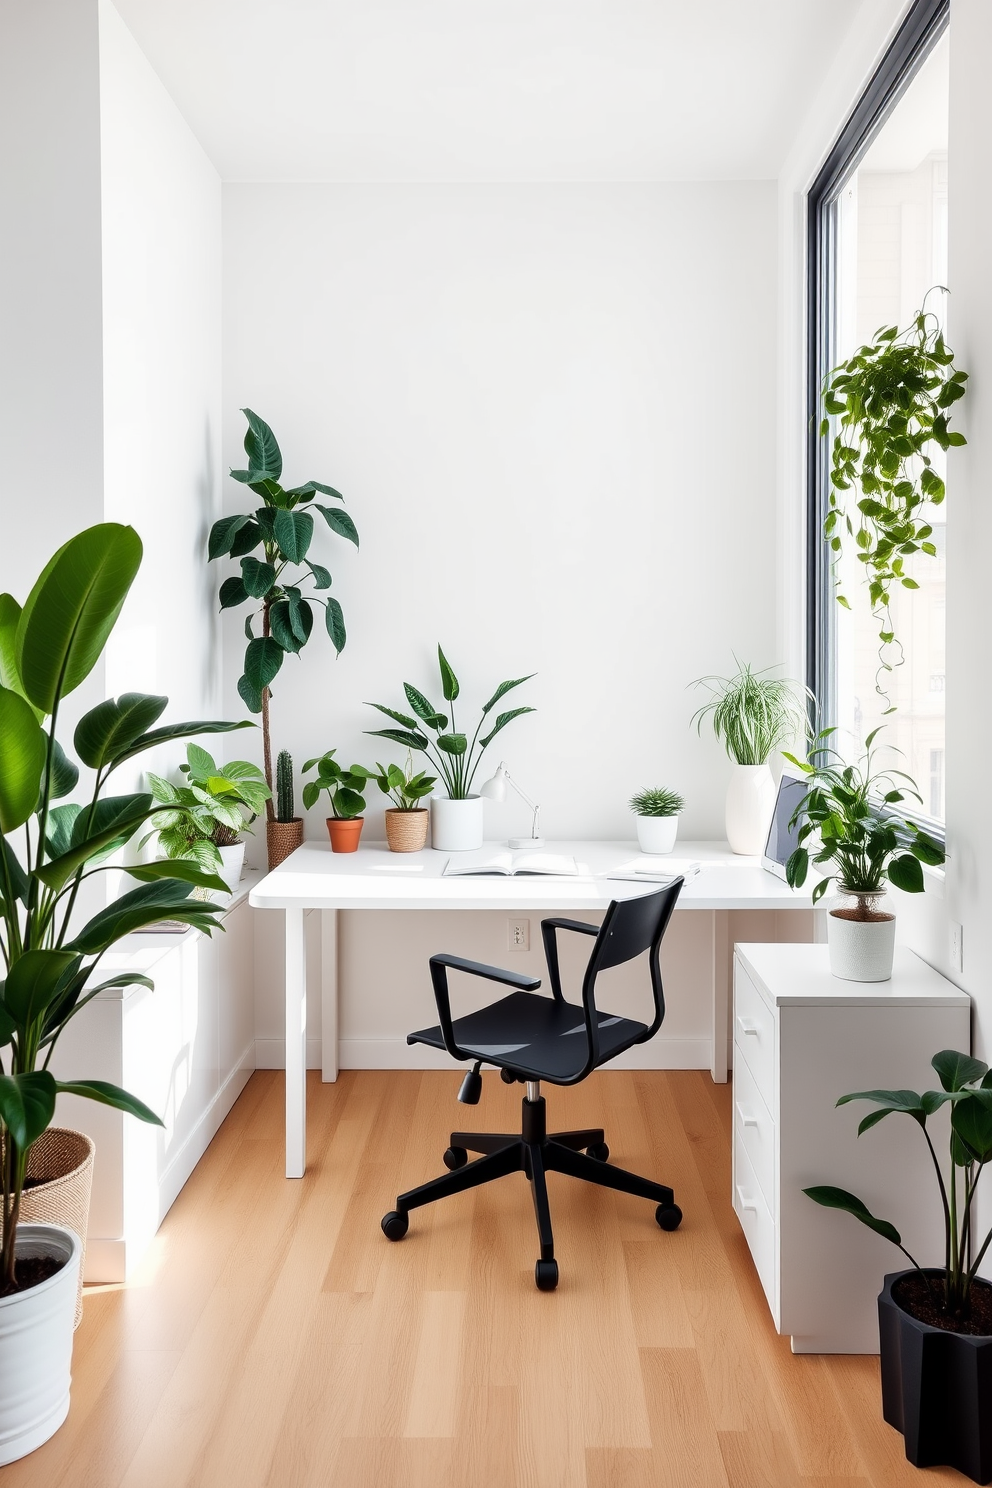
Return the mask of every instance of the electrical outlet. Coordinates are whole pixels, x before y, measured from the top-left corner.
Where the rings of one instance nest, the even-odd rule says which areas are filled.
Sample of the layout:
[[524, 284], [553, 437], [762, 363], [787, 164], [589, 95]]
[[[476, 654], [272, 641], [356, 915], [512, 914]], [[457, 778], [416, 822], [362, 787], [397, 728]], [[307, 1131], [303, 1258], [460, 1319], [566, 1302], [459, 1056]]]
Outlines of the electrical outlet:
[[508, 948], [512, 951], [528, 951], [530, 947], [530, 932], [529, 919], [517, 919], [507, 921], [508, 935]]
[[949, 952], [950, 968], [952, 972], [963, 973], [963, 928], [961, 924], [956, 922], [951, 922], [949, 937]]

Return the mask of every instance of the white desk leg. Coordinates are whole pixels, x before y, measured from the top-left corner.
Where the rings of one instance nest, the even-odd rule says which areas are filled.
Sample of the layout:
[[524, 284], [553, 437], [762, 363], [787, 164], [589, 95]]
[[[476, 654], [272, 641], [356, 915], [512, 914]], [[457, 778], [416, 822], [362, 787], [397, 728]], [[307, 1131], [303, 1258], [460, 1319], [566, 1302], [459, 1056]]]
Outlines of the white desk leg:
[[338, 1025], [337, 910], [319, 910], [321, 917], [321, 992], [322, 1014], [322, 1082], [333, 1082], [337, 1080], [339, 1068], [338, 1061]]
[[286, 908], [285, 913], [285, 1000], [286, 1022], [285, 1053], [286, 1078], [286, 1178], [302, 1178], [305, 1170], [306, 1154], [306, 962], [304, 931], [304, 911], [300, 908]]
[[711, 1074], [714, 1083], [727, 1083], [728, 1075], [729, 980], [730, 975], [729, 954], [729, 915], [728, 911], [714, 910], [712, 914], [712, 996], [713, 1040]]

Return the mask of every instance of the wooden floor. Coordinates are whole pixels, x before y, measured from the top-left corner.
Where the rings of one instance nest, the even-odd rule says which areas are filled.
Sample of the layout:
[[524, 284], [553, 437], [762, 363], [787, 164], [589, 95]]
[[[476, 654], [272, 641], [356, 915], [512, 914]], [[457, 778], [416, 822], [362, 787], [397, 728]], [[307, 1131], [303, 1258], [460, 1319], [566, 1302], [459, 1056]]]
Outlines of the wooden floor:
[[257, 1072], [166, 1220], [143, 1272], [127, 1286], [89, 1292], [75, 1346], [71, 1413], [63, 1429], [42, 1450], [0, 1472], [1, 1488], [328, 1488], [668, 1488], [777, 1488], [781, 1485], [858, 1488], [966, 1482], [949, 1469], [918, 1473], [905, 1462], [901, 1438], [881, 1421], [876, 1358], [795, 1356], [775, 1331], [729, 1200], [730, 1091], [697, 1072], [598, 1073], [573, 1091], [547, 1090], [553, 1128], [605, 1124], [614, 1160], [673, 1185], [686, 1218], [675, 1235], [656, 1228], [652, 1204], [549, 1176], [561, 1281], [556, 1294], [537, 1293], [532, 1279], [537, 1250], [528, 1186], [521, 1174], [417, 1212], [403, 1243], [387, 1243], [378, 1222], [398, 1191], [437, 1174], [450, 1128], [515, 1129], [521, 1093], [487, 1074], [482, 1104], [473, 1110], [455, 1104], [459, 1075], [351, 1071], [329, 1086], [309, 1076], [309, 1172], [301, 1183], [282, 1179], [282, 1075]]

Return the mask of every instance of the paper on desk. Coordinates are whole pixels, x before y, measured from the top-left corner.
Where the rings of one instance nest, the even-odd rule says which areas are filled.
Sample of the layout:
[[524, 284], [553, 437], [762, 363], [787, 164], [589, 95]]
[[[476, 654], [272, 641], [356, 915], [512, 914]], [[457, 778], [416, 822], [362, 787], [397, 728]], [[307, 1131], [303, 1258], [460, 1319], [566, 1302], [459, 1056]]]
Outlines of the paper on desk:
[[665, 855], [649, 855], [632, 859], [608, 871], [605, 876], [609, 879], [621, 879], [626, 881], [668, 883], [679, 877], [690, 880], [700, 872], [701, 866], [700, 861], [669, 858]]

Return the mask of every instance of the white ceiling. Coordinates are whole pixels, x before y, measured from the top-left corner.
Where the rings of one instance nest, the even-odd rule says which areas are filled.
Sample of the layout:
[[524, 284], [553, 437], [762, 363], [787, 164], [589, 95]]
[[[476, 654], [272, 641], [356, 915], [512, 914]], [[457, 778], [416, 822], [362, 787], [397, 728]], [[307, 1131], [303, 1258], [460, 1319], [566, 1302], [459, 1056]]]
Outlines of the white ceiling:
[[767, 178], [777, 174], [804, 106], [844, 40], [862, 0], [114, 0], [118, 9], [224, 179], [258, 181], [546, 181]]

